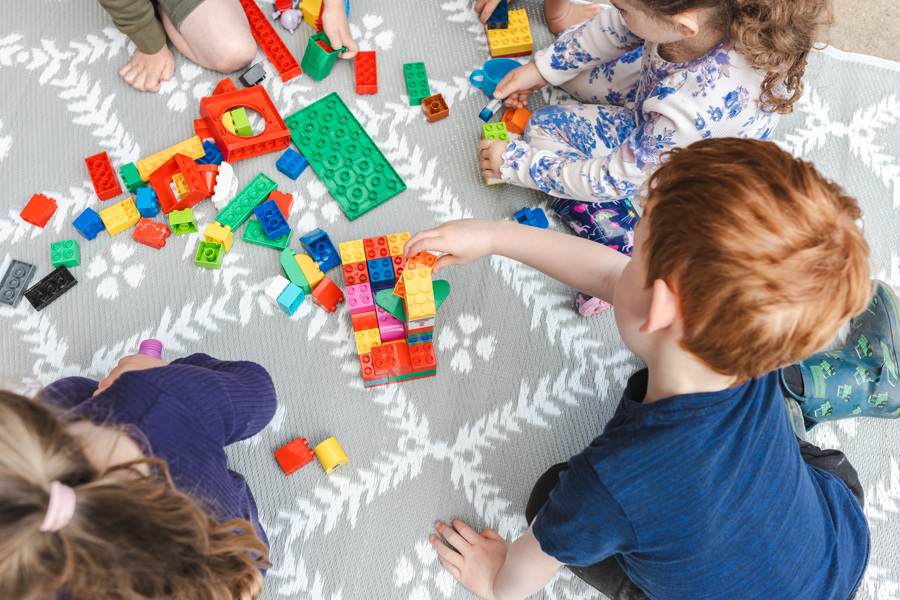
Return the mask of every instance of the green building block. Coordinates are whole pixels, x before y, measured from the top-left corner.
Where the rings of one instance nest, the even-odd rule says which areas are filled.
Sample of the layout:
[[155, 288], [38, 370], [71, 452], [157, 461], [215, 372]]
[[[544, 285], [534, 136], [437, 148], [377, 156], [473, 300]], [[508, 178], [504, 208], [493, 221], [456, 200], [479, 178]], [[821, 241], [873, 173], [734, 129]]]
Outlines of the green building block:
[[224, 258], [225, 251], [223, 245], [217, 242], [200, 241], [197, 253], [195, 257], [195, 263], [200, 267], [212, 269], [220, 269]]
[[352, 221], [405, 190], [406, 185], [337, 94], [332, 93], [287, 117], [285, 121], [291, 132], [291, 138], [348, 217]]
[[267, 200], [269, 195], [277, 186], [275, 182], [263, 173], [259, 173], [252, 181], [237, 194], [216, 216], [216, 221], [223, 225], [228, 225], [234, 232], [252, 213], [254, 208]]
[[319, 81], [325, 78], [331, 71], [340, 53], [346, 51], [346, 46], [337, 51], [332, 48], [331, 43], [324, 32], [319, 32], [310, 37], [301, 64], [301, 69], [315, 80]]
[[387, 312], [402, 322], [406, 322], [406, 316], [403, 304], [403, 299], [393, 293], [393, 289], [385, 289], [377, 292], [374, 298], [375, 303]]
[[499, 122], [497, 123], [487, 123], [482, 126], [483, 130], [482, 139], [495, 139], [509, 141], [507, 129], [505, 123]]
[[64, 241], [51, 243], [51, 261], [54, 268], [61, 266], [69, 267], [80, 266], [80, 247], [76, 240], [73, 239]]
[[169, 224], [172, 231], [175, 235], [197, 232], [198, 228], [191, 208], [175, 211], [169, 212]]
[[425, 66], [423, 62], [404, 64], [404, 75], [411, 106], [420, 105], [423, 99], [432, 95], [430, 89], [427, 77]]
[[256, 219], [249, 219], [245, 225], [241, 239], [246, 242], [276, 249], [284, 249], [289, 245], [291, 232], [288, 233], [274, 240], [269, 240], [260, 222]]
[[237, 134], [246, 137], [252, 137], [254, 134], [249, 122], [246, 111], [243, 107], [239, 107], [230, 111], [233, 125]]
[[134, 162], [122, 166], [119, 170], [119, 173], [126, 187], [130, 193], [135, 194], [137, 189], [145, 185]]
[[289, 248], [285, 248], [280, 255], [280, 262], [284, 272], [289, 281], [301, 288], [301, 289], [306, 296], [311, 293], [311, 287], [295, 258], [295, 251]]

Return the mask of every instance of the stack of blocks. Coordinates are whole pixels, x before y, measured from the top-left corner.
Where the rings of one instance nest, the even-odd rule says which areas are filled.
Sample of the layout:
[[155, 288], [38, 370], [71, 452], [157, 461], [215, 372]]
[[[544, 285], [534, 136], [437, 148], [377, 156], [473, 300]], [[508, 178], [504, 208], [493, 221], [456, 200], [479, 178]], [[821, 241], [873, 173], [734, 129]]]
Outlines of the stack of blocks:
[[[364, 388], [436, 375], [436, 363], [432, 339], [436, 308], [430, 266], [425, 266], [427, 259], [406, 265], [402, 255], [409, 233], [400, 233], [338, 244], [346, 286], [345, 291], [362, 372]], [[405, 322], [381, 306], [374, 301], [377, 293], [387, 290], [396, 290], [400, 282], [405, 288], [400, 309], [406, 318]], [[429, 255], [432, 267], [436, 257]]]
[[487, 34], [491, 57], [515, 57], [528, 55], [532, 53], [533, 43], [526, 11], [522, 9], [508, 12], [508, 27], [492, 29], [486, 26]]
[[328, 312], [334, 312], [338, 304], [344, 301], [343, 291], [323, 273], [338, 264], [337, 251], [326, 233], [319, 228], [299, 238], [314, 257], [294, 253], [292, 249], [285, 247], [281, 252], [280, 260], [285, 277], [277, 276], [270, 283], [265, 292], [266, 296], [286, 313], [292, 315], [308, 295], [317, 306]]

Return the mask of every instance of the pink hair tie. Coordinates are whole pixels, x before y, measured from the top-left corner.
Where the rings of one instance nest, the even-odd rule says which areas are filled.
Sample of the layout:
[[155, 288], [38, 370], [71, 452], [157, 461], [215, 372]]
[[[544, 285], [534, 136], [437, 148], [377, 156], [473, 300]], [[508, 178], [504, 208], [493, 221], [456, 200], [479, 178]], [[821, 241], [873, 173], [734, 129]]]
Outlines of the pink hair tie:
[[70, 521], [75, 511], [76, 501], [76, 495], [74, 489], [55, 480], [50, 484], [50, 497], [47, 512], [40, 528], [40, 532], [55, 532], [60, 530], [66, 526]]

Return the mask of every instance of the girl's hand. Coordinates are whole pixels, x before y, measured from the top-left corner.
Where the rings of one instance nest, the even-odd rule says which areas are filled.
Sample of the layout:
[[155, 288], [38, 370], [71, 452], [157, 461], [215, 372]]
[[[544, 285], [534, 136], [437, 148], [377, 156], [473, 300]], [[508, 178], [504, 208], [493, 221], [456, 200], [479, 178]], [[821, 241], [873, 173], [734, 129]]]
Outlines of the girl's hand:
[[95, 396], [107, 388], [122, 374], [129, 371], [144, 370], [168, 365], [168, 362], [145, 355], [139, 354], [122, 357], [109, 375], [99, 382], [97, 391], [92, 394]]
[[527, 99], [529, 94], [546, 86], [548, 82], [541, 75], [535, 64], [532, 62], [512, 70], [504, 77], [496, 87], [493, 98], [500, 99], [506, 98], [505, 104], [510, 107], [517, 108], [523, 108], [527, 103]]
[[476, 0], [474, 8], [475, 12], [480, 13], [480, 22], [485, 24], [500, 2], [500, 0]]
[[433, 266], [433, 273], [437, 273], [446, 266], [465, 265], [492, 253], [494, 236], [498, 221], [466, 219], [450, 221], [432, 229], [416, 233], [405, 245], [404, 257], [408, 258], [422, 251], [430, 251], [444, 253]]
[[469, 590], [478, 596], [490, 600], [494, 599], [494, 583], [498, 572], [505, 562], [509, 548], [507, 542], [492, 529], [485, 529], [480, 534], [458, 519], [453, 519], [453, 528], [442, 522], [436, 523], [436, 529], [453, 548], [445, 544], [435, 535], [430, 536], [430, 542], [437, 552], [440, 561], [444, 568]]
[[503, 163], [503, 155], [509, 143], [503, 140], [491, 139], [485, 139], [480, 141], [479, 146], [479, 155], [480, 159], [479, 164], [483, 177], [494, 178], [501, 178], [501, 174], [500, 169]]
[[347, 19], [343, 0], [325, 0], [325, 5], [322, 14], [322, 23], [323, 29], [333, 49], [338, 52], [342, 47], [347, 47], [346, 51], [340, 54], [340, 58], [347, 59], [353, 58], [359, 51], [359, 45], [352, 37]]

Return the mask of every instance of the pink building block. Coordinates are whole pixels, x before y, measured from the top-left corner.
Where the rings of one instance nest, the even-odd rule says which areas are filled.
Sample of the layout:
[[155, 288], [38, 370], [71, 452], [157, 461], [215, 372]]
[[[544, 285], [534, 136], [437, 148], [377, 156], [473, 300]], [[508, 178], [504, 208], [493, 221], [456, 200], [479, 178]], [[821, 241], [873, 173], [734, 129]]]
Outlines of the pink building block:
[[405, 340], [406, 335], [404, 323], [396, 318], [376, 304], [375, 309], [376, 315], [378, 322], [378, 326], [382, 343], [386, 343], [398, 340]]
[[369, 282], [359, 284], [346, 286], [344, 293], [347, 305], [351, 314], [356, 314], [375, 310], [374, 299]]

